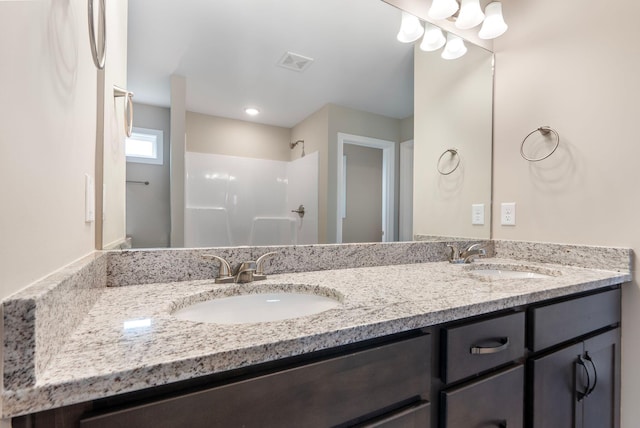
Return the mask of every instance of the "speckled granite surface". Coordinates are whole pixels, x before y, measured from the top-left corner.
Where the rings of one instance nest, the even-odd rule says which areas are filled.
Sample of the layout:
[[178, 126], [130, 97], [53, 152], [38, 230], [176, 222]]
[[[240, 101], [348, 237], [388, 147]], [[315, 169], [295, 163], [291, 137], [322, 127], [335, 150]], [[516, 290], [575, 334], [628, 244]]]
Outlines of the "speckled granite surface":
[[[3, 416], [21, 414], [262, 362], [428, 325], [628, 280], [631, 250], [623, 249], [505, 241], [483, 242], [489, 253], [518, 260], [499, 264], [517, 270], [525, 259], [528, 269], [552, 273], [552, 279], [524, 281], [487, 278], [468, 270], [472, 267], [438, 263], [446, 258], [446, 242], [421, 242], [271, 247], [98, 252], [69, 266], [3, 301], [5, 330]], [[242, 328], [183, 322], [170, 317], [171, 311], [215, 296], [292, 288], [340, 297], [343, 303], [340, 309], [301, 319], [246, 326]], [[214, 285], [210, 280], [217, 272], [217, 264], [201, 258], [201, 254], [216, 253], [234, 264], [256, 258], [270, 250], [280, 254], [265, 264], [267, 273], [295, 272], [271, 277], [269, 281], [240, 286]], [[148, 328], [123, 330], [123, 321], [142, 318], [151, 320]], [[560, 263], [563, 267], [537, 266], [530, 261]], [[609, 272], [575, 269], [567, 266], [595, 267]], [[112, 286], [143, 284], [132, 287], [105, 288], [106, 283]], [[462, 248], [471, 242], [455, 242]]]
[[[291, 273], [273, 275], [267, 280], [242, 286], [244, 292], [295, 287], [328, 289], [342, 297], [342, 304], [338, 308], [303, 318], [238, 326], [198, 323], [177, 320], [170, 314], [180, 307], [212, 296], [238, 293], [237, 285], [216, 285], [209, 279], [157, 284], [103, 288], [95, 304], [42, 370], [36, 372], [35, 383], [25, 387], [19, 382], [3, 392], [3, 418], [223, 371], [417, 328], [624, 282], [632, 279], [629, 271], [596, 270], [568, 266], [531, 263], [526, 261], [527, 268], [543, 270], [553, 276], [543, 279], [502, 279], [482, 278], [469, 271], [469, 266], [438, 262]], [[316, 256], [317, 265], [330, 266], [330, 261], [343, 267], [346, 248], [335, 248]], [[494, 263], [511, 266], [521, 266], [523, 261], [488, 259], [478, 262], [475, 266]], [[146, 319], [150, 325], [136, 328], [124, 328], [125, 321]], [[162, 256], [146, 267], [162, 268]], [[352, 261], [358, 258], [358, 252], [350, 255]], [[611, 264], [623, 266], [619, 260]]]
[[3, 350], [4, 366], [3, 380], [5, 388], [16, 389], [32, 386], [44, 371], [53, 356], [58, 354], [63, 344], [97, 300], [102, 289], [106, 288], [106, 273], [107, 257], [99, 251], [73, 263], [3, 301], [4, 334], [3, 341]]
[[[447, 259], [447, 242], [396, 242], [390, 243], [339, 244], [315, 245], [254, 247], [238, 247], [199, 249], [137, 250], [110, 252], [108, 262], [108, 286], [118, 286], [214, 278], [218, 272], [218, 263], [200, 257], [205, 254], [214, 254], [225, 259], [234, 266], [248, 260], [255, 260], [261, 255], [274, 250], [278, 255], [265, 261], [265, 272], [269, 274], [351, 268], [356, 267], [379, 266], [443, 261]], [[493, 252], [492, 241], [471, 240], [469, 241], [456, 241], [454, 244], [462, 248], [474, 243], [482, 243], [490, 256]]]

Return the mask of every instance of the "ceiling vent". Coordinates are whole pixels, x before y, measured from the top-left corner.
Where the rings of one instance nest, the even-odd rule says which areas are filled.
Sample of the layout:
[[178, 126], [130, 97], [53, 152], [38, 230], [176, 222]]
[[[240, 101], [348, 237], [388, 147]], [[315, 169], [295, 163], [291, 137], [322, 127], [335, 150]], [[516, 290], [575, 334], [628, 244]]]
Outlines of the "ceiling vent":
[[311, 58], [290, 52], [286, 52], [285, 54], [278, 63], [279, 66], [298, 72], [301, 72], [305, 70], [315, 61]]

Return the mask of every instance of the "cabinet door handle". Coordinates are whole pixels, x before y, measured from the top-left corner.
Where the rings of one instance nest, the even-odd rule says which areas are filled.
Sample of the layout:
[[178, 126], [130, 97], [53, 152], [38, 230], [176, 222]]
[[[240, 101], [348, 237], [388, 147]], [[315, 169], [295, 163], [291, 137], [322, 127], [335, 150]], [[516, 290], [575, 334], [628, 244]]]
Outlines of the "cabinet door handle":
[[501, 343], [499, 346], [492, 347], [474, 346], [470, 348], [470, 354], [494, 354], [508, 349], [510, 343], [508, 337], [497, 340]]
[[[586, 364], [586, 360], [581, 356], [579, 356], [576, 362], [577, 366], [582, 366], [587, 377], [587, 385], [584, 391], [577, 391], [577, 401], [580, 401], [589, 395], [590, 391], [592, 391], [591, 384], [591, 377], [588, 368]], [[576, 379], [578, 378], [578, 374], [576, 369]]]
[[595, 390], [597, 383], [598, 379], [596, 366], [591, 358], [588, 353], [585, 353], [585, 357], [584, 360], [588, 361], [592, 367], [594, 375], [593, 378], [594, 379], [593, 386], [586, 392], [586, 396], [588, 396]]

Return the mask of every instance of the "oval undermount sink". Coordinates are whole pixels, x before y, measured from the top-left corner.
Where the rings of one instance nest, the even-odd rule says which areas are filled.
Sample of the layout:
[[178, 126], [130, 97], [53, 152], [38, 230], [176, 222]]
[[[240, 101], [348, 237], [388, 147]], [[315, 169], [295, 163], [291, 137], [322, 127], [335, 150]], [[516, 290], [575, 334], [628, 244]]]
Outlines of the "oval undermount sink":
[[178, 319], [191, 321], [224, 324], [237, 324], [276, 321], [306, 316], [326, 311], [341, 305], [338, 300], [323, 296], [312, 294], [289, 292], [265, 292], [217, 298], [194, 304], [179, 310], [172, 314]]
[[472, 275], [490, 279], [541, 279], [554, 277], [562, 275], [560, 271], [554, 269], [538, 266], [519, 265], [509, 264], [478, 264], [468, 268], [468, 272]]
[[520, 271], [497, 269], [479, 269], [470, 271], [474, 274], [489, 277], [511, 279], [526, 279], [545, 278], [549, 278], [552, 276], [550, 275], [535, 272], [525, 271]]

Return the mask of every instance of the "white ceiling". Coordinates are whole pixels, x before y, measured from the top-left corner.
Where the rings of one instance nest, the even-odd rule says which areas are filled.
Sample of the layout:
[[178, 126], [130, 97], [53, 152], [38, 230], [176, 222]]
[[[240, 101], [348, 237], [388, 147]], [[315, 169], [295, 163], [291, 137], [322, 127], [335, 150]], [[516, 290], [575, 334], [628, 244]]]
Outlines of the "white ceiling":
[[[130, 0], [128, 34], [128, 89], [134, 92], [136, 102], [169, 107], [170, 103], [170, 74], [185, 75], [187, 84], [187, 110], [218, 116], [234, 118], [287, 127], [293, 126], [329, 102], [395, 118], [409, 117], [413, 111], [413, 46], [397, 43], [396, 36], [400, 22], [400, 11], [379, 0]], [[287, 51], [313, 58], [314, 62], [301, 74], [276, 65]], [[243, 112], [246, 106], [256, 106], [263, 112], [255, 118], [250, 118]]]

